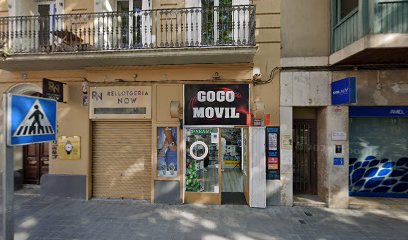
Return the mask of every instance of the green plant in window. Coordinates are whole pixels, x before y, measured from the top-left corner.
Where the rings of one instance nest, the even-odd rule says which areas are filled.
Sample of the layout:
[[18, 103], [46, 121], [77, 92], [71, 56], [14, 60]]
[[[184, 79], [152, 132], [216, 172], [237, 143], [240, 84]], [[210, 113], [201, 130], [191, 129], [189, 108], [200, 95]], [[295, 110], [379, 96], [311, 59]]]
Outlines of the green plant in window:
[[186, 190], [189, 191], [194, 192], [198, 192], [200, 188], [200, 184], [196, 170], [196, 164], [194, 160], [193, 160], [189, 166], [187, 170], [186, 183]]

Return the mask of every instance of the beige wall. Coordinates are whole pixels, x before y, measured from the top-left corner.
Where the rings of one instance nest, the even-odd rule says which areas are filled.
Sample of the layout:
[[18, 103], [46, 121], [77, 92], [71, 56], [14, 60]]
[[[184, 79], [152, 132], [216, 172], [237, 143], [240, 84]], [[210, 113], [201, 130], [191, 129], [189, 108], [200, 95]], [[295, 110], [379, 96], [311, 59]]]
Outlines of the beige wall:
[[[18, 72], [13, 73], [2, 71], [0, 74], [0, 91], [4, 92], [16, 83], [33, 83], [41, 86], [43, 77], [67, 83], [69, 89], [68, 94], [68, 103], [58, 103], [58, 136], [81, 136], [81, 160], [50, 160], [50, 174], [61, 174], [84, 175], [88, 176], [88, 196], [90, 196], [90, 170], [91, 158], [89, 108], [82, 105], [82, 99], [83, 95], [81, 87], [85, 78], [93, 84], [99, 83], [117, 85], [114, 79], [120, 79], [128, 81], [132, 84], [153, 85], [152, 118], [153, 133], [158, 126], [179, 126], [179, 119], [170, 117], [170, 101], [179, 101], [182, 105], [182, 84], [186, 82], [202, 82], [211, 83], [213, 73], [218, 72], [221, 77], [218, 83], [228, 83], [237, 82], [248, 83], [252, 76], [252, 64], [238, 64], [234, 65], [204, 65], [137, 67], [109, 68], [72, 71], [38, 71], [24, 72], [28, 79], [22, 80], [23, 72]], [[21, 166], [21, 153], [17, 152], [20, 157], [17, 161], [16, 165]], [[152, 138], [153, 147], [152, 154], [156, 146], [156, 139]], [[136, 75], [136, 83], [132, 81]]]
[[316, 119], [317, 117], [317, 109], [312, 107], [294, 107], [293, 110], [293, 119]]
[[8, 15], [8, 1], [6, 0], [0, 0], [0, 17], [7, 17]]
[[399, 92], [395, 91], [401, 86], [408, 86], [408, 70], [388, 70], [366, 71], [358, 70], [360, 71], [337, 72], [333, 72], [333, 81], [349, 77], [356, 77], [357, 85], [357, 101], [358, 105], [366, 106], [385, 105], [408, 105], [408, 88], [406, 91], [407, 93]]
[[[90, 139], [89, 132], [89, 126], [88, 107], [82, 107], [82, 96], [81, 85], [86, 73], [79, 71], [50, 71], [26, 72], [27, 79], [23, 80], [21, 72], [12, 73], [3, 71], [0, 74], [0, 91], [3, 92], [7, 91], [10, 87], [16, 84], [27, 83], [32, 83], [41, 86], [43, 77], [67, 83], [69, 90], [68, 103], [58, 103], [58, 136], [81, 136], [81, 160], [54, 160], [50, 158], [49, 172], [52, 174], [63, 174], [88, 175], [89, 167], [89, 160], [90, 150], [89, 143]], [[17, 147], [15, 153], [16, 168], [21, 167], [22, 159], [21, 147]]]
[[282, 37], [282, 57], [300, 57], [323, 56], [329, 56], [330, 31], [330, 1], [326, 0], [283, 0], [282, 5], [281, 21], [282, 27], [281, 35]]
[[[262, 73], [262, 80], [267, 80], [270, 76], [272, 70], [280, 65], [280, 49], [281, 45], [280, 34], [280, 16], [281, 0], [253, 0], [249, 2], [256, 5], [256, 44], [258, 48], [257, 52], [254, 58], [254, 73]], [[279, 113], [280, 85], [279, 74], [277, 74], [272, 81], [272, 83], [253, 86], [253, 101], [263, 101], [265, 104], [265, 114], [271, 114], [271, 125], [275, 126], [279, 126]]]
[[318, 148], [317, 155], [317, 192], [320, 199], [327, 203], [329, 196], [329, 187], [327, 183], [329, 182], [329, 176], [327, 171], [329, 164], [327, 160], [329, 157], [329, 152], [325, 150], [326, 144], [329, 140], [330, 131], [328, 129], [328, 123], [326, 119], [328, 109], [324, 107], [317, 109], [317, 144]]

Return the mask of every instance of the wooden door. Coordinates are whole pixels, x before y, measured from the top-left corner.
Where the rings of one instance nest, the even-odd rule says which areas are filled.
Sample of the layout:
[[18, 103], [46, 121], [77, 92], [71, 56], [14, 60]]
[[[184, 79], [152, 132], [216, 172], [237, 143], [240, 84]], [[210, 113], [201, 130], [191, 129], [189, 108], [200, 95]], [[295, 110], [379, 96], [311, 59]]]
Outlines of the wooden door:
[[293, 122], [293, 140], [294, 144], [293, 149], [293, 180], [294, 194], [317, 194], [317, 139], [316, 120], [310, 119], [305, 120], [303, 119], [299, 120], [295, 119]]
[[24, 183], [27, 184], [40, 184], [40, 179], [43, 174], [48, 174], [49, 170], [49, 152], [48, 154], [49, 144], [47, 143], [43, 143], [39, 144], [35, 144], [27, 145], [23, 147], [23, 161]]

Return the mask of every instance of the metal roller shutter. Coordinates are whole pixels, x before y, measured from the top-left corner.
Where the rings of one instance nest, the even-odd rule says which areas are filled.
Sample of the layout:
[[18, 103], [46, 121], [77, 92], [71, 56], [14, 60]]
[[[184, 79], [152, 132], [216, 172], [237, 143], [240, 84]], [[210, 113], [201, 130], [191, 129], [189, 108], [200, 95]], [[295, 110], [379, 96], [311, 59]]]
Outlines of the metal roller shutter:
[[150, 200], [151, 196], [151, 154], [152, 148], [151, 144], [152, 140], [151, 126], [151, 122], [101, 122], [97, 121], [92, 123], [92, 169], [93, 197], [100, 198], [112, 198], [143, 199]]

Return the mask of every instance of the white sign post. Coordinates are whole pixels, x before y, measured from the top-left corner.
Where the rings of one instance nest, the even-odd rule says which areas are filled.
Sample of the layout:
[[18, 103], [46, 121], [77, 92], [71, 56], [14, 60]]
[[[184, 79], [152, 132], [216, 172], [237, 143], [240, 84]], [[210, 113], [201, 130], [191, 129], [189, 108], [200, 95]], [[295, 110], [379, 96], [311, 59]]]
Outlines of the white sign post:
[[1, 157], [3, 160], [3, 202], [2, 206], [3, 210], [3, 240], [14, 240], [14, 209], [13, 205], [14, 199], [14, 170], [13, 147], [7, 146], [7, 113], [8, 99], [7, 94], [3, 94], [3, 107], [4, 111], [3, 116], [3, 142], [2, 146]]
[[1, 155], [4, 164], [3, 171], [3, 240], [14, 240], [14, 234], [14, 167], [13, 146], [54, 141], [57, 135], [56, 123], [57, 115], [57, 102], [51, 99], [47, 99], [28, 96], [13, 95], [4, 93], [3, 96], [3, 141]]

